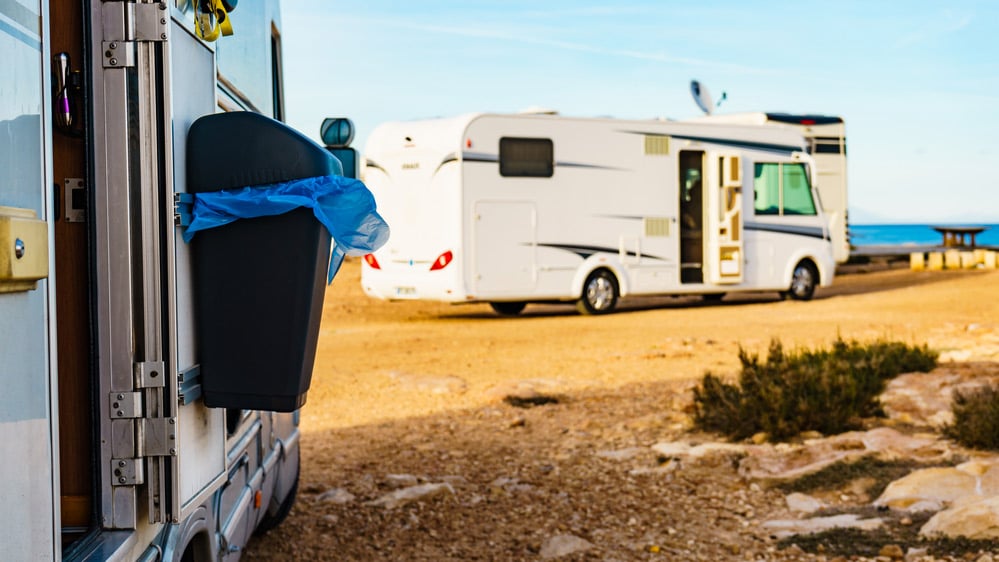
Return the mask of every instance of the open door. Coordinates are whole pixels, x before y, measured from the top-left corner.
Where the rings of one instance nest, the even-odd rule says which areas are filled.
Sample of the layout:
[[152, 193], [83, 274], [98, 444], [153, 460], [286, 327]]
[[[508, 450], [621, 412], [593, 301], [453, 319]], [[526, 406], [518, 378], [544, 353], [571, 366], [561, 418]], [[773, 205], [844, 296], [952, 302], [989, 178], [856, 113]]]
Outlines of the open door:
[[704, 171], [704, 151], [680, 151], [679, 156], [679, 176], [680, 242], [680, 283], [700, 284], [704, 282]]
[[708, 240], [709, 256], [709, 279], [712, 284], [737, 284], [743, 281], [745, 260], [743, 234], [742, 199], [742, 160], [739, 155], [719, 154], [711, 158], [716, 167], [711, 171], [715, 181], [709, 182], [713, 187], [707, 196], [709, 209], [706, 232]]

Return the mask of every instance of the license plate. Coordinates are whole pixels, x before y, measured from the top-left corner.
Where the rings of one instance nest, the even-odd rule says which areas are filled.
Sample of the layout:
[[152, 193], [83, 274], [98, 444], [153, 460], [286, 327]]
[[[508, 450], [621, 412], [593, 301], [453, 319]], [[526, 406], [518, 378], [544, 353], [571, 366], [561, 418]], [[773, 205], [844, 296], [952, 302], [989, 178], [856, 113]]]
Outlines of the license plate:
[[410, 296], [415, 295], [416, 291], [415, 292], [415, 287], [396, 287], [395, 291], [397, 296]]

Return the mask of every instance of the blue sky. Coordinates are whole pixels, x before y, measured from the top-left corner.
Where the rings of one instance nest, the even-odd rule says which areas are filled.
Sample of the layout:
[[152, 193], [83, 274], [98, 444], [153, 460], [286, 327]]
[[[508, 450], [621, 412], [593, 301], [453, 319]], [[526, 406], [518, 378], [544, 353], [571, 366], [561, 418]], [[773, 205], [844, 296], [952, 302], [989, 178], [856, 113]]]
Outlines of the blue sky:
[[977, 1], [695, 2], [655, 1], [387, 1], [284, 0], [282, 7], [286, 106], [288, 123], [316, 139], [324, 116], [350, 116], [357, 128], [354, 146], [361, 150], [370, 131], [381, 122], [480, 112], [515, 112], [531, 106], [554, 108], [564, 115], [684, 119], [701, 114], [688, 92], [690, 79], [702, 81], [716, 98], [725, 90], [727, 98], [717, 112], [778, 111], [840, 115], [847, 121], [850, 216], [854, 222], [999, 222], [999, 6], [999, 1]]

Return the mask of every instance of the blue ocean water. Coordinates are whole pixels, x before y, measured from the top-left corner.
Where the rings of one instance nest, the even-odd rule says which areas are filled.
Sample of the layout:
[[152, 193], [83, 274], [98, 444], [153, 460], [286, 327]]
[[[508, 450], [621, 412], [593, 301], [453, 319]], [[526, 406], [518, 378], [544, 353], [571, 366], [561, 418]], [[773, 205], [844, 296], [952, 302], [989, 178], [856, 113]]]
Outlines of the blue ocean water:
[[987, 228], [976, 236], [976, 244], [980, 246], [999, 246], [999, 224], [984, 224], [975, 223], [964, 225], [936, 224], [932, 225], [918, 224], [905, 224], [849, 225], [850, 243], [855, 246], [876, 245], [941, 245], [943, 239], [941, 234], [934, 230], [932, 226], [979, 226]]

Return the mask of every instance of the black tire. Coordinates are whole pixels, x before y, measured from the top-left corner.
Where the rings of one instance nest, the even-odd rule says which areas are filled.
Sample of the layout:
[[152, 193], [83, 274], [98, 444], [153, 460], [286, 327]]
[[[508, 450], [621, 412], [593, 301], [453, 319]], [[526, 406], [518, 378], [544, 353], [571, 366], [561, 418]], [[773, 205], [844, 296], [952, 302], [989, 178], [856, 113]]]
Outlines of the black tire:
[[498, 314], [502, 316], [515, 316], [520, 314], [526, 306], [526, 302], [489, 302], [491, 308]]
[[813, 296], [817, 286], [819, 279], [818, 273], [814, 265], [808, 261], [801, 261], [795, 267], [792, 276], [790, 287], [783, 295], [794, 300], [805, 301], [810, 300]]
[[726, 293], [710, 293], [702, 295], [703, 300], [707, 302], [719, 302], [725, 297]]
[[616, 277], [607, 269], [598, 269], [588, 276], [583, 286], [582, 294], [576, 305], [577, 310], [583, 315], [597, 315], [610, 313], [615, 309], [619, 296], [619, 289]]
[[299, 460], [298, 467], [292, 487], [276, 511], [272, 514], [269, 510], [265, 511], [261, 520], [254, 532], [258, 536], [279, 526], [288, 516], [296, 500], [299, 485], [301, 470], [301, 460], [299, 451]]

